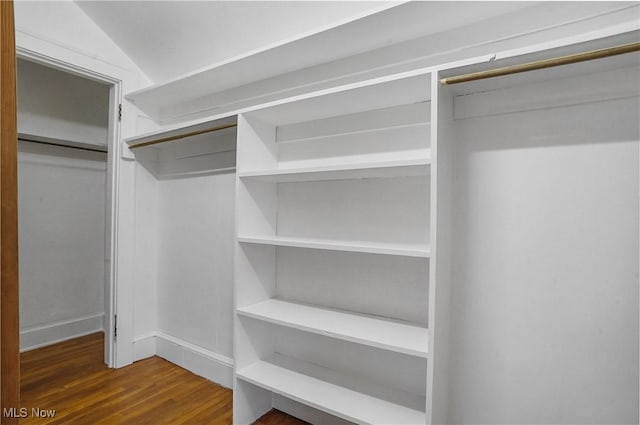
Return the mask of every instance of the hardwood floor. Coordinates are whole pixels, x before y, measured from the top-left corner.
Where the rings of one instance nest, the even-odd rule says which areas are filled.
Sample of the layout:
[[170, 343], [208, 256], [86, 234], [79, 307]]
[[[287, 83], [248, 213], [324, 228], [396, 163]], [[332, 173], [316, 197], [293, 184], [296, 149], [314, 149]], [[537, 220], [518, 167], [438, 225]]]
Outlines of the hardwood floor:
[[[108, 369], [103, 362], [103, 333], [98, 333], [27, 352], [21, 355], [21, 405], [24, 409], [20, 424], [72, 424], [111, 425], [123, 424], [148, 425], [170, 424], [174, 425], [189, 424], [225, 425], [232, 423], [232, 392], [158, 357], [149, 358], [120, 369]], [[274, 409], [255, 423], [262, 425], [297, 425], [306, 423]], [[55, 409], [55, 417], [39, 417], [33, 409], [39, 409], [44, 415]]]

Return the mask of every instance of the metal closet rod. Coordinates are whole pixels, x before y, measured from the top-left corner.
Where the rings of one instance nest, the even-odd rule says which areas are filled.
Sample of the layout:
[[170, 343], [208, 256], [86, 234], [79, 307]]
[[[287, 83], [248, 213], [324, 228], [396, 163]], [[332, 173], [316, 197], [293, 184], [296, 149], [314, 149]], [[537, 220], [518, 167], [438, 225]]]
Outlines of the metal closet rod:
[[581, 62], [624, 54], [633, 52], [640, 51], [640, 42], [636, 42], [628, 44], [597, 50], [576, 54], [536, 61], [518, 65], [507, 66], [490, 70], [481, 71], [455, 76], [440, 79], [441, 84], [448, 85], [461, 83], [502, 76], [542, 69]]
[[225, 129], [237, 127], [236, 123], [232, 124], [228, 124], [195, 131], [172, 136], [165, 137], [141, 143], [129, 147], [133, 149], [153, 145], [166, 142], [173, 141], [202, 134], [223, 130]]
[[53, 146], [71, 149], [81, 150], [100, 153], [106, 154], [108, 152], [106, 147], [102, 148], [98, 147], [94, 148], [84, 146], [80, 146], [61, 143], [57, 143], [31, 139], [23, 137], [18, 137], [18, 141], [44, 145]]

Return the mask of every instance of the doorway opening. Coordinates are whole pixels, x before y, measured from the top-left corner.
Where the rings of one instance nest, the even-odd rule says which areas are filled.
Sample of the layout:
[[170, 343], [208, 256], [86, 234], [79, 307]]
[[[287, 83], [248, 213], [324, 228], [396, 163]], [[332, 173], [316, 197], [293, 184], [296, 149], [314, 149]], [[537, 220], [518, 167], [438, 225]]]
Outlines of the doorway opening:
[[19, 53], [17, 71], [18, 147], [18, 203], [20, 282], [20, 348], [22, 352], [98, 332], [104, 332], [104, 361], [110, 368], [116, 365], [116, 356], [114, 246], [114, 187], [115, 147], [118, 131], [117, 107], [119, 95], [119, 83], [25, 54]]

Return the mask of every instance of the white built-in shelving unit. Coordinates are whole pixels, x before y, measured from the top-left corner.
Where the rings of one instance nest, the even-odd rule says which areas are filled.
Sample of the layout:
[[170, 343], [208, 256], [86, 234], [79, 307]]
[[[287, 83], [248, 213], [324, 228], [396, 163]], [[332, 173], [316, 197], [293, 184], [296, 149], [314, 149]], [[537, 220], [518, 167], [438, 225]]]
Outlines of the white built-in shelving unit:
[[[459, 251], [472, 244], [481, 253], [484, 240], [453, 244], [466, 237], [457, 228], [481, 221], [472, 231], [493, 227], [497, 235], [505, 230], [493, 217], [475, 217], [460, 201], [466, 192], [455, 172], [458, 156], [474, 149], [467, 127], [479, 126], [479, 135], [496, 133], [481, 127], [486, 118], [519, 112], [523, 127], [540, 120], [540, 109], [552, 109], [571, 122], [582, 105], [601, 105], [607, 115], [613, 111], [601, 102], [637, 96], [637, 54], [447, 87], [440, 78], [632, 42], [637, 31], [599, 40], [550, 46], [546, 51], [504, 52], [497, 61], [478, 58], [445, 67], [390, 76], [297, 97], [238, 115], [236, 288], [236, 314], [234, 420], [240, 424], [250, 423], [275, 406], [312, 422], [344, 420], [359, 423], [446, 423], [452, 415], [448, 408], [451, 304], [451, 275], [471, 268]], [[547, 129], [551, 146], [569, 136]], [[481, 140], [485, 149], [492, 150], [503, 136], [495, 134], [496, 142]], [[481, 165], [481, 152], [465, 159]], [[507, 249], [503, 256], [518, 261]]]
[[432, 75], [427, 72], [414, 72], [345, 86], [301, 96], [261, 109], [238, 115], [238, 166], [237, 181], [236, 314], [234, 422], [251, 423], [275, 405], [299, 403], [331, 417], [359, 423], [426, 423], [429, 409], [426, 403], [430, 329], [428, 319], [433, 220], [432, 215]]
[[[521, 383], [532, 376], [504, 358], [533, 363], [558, 357], [581, 370], [591, 370], [590, 358], [575, 352], [570, 358], [562, 343], [537, 343], [557, 323], [572, 323], [598, 314], [603, 323], [617, 323], [604, 312], [594, 312], [593, 305], [606, 302], [616, 307], [637, 284], [637, 259], [608, 261], [637, 221], [637, 198], [616, 198], [613, 192], [637, 193], [638, 53], [448, 86], [441, 78], [631, 43], [638, 40], [637, 22], [633, 30], [565, 39], [325, 89], [247, 107], [184, 127], [128, 140], [139, 160], [154, 164], [158, 176], [195, 175], [236, 167], [235, 227], [234, 424], [251, 424], [274, 406], [313, 423], [412, 424], [467, 422], [484, 414], [465, 389], [524, 408], [540, 391], [519, 388], [507, 394], [504, 376], [518, 376]], [[189, 140], [136, 147], [153, 139], [232, 124], [217, 134], [191, 136]], [[625, 327], [610, 325], [603, 336], [613, 345], [631, 339]], [[620, 385], [609, 390], [633, 393], [638, 387], [620, 374]], [[556, 308], [560, 300], [571, 300], [571, 308]], [[559, 392], [575, 394], [558, 379]], [[547, 382], [557, 378], [547, 370], [540, 372]], [[601, 267], [582, 270], [586, 260]], [[574, 296], [583, 290], [592, 293], [585, 299]], [[612, 371], [596, 371], [601, 376], [618, 376]], [[492, 367], [477, 368], [476, 361]], [[616, 272], [616, 280], [604, 275]]]

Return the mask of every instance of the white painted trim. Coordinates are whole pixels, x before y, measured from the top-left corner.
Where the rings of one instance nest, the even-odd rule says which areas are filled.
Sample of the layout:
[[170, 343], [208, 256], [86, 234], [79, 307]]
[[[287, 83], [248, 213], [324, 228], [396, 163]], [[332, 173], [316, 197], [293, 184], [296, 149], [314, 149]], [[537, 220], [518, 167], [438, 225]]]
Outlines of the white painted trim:
[[164, 333], [160, 331], [156, 332], [156, 336], [164, 339], [175, 344], [181, 345], [186, 348], [193, 351], [205, 356], [211, 357], [212, 359], [230, 366], [233, 367], [233, 359], [223, 355], [214, 352], [194, 344], [188, 342], [183, 340]]
[[26, 328], [20, 331], [20, 351], [23, 352], [50, 345], [60, 342], [98, 332], [104, 331], [103, 321], [105, 314], [101, 313], [42, 325]]
[[234, 363], [233, 359], [160, 331], [143, 334], [134, 339], [134, 354], [135, 360], [139, 360], [156, 355], [189, 371], [227, 388], [233, 388], [233, 377]]
[[[606, 37], [606, 32], [616, 33], [639, 27], [633, 11], [636, 6], [627, 6], [613, 10], [601, 11], [580, 18], [514, 34], [455, 48], [446, 48], [441, 51], [414, 51], [420, 39], [428, 44], [428, 38], [421, 37], [334, 61], [253, 82], [218, 90], [207, 94], [200, 93], [197, 99], [186, 100], [174, 103], [165, 99], [155, 105], [151, 102], [142, 100], [151, 92], [166, 89], [165, 85], [183, 84], [193, 78], [199, 78], [216, 70], [209, 68], [205, 69], [199, 76], [185, 75], [182, 83], [179, 79], [142, 89], [126, 96], [142, 95], [143, 99], [138, 99], [139, 107], [145, 107], [158, 123], [170, 126], [174, 123], [219, 113], [224, 110], [237, 112], [241, 107], [265, 103], [270, 99], [286, 98], [295, 93], [313, 92], [320, 87], [336, 86], [348, 81], [368, 79], [370, 75], [392, 74], [402, 69], [415, 69], [458, 60], [455, 58], [476, 56], [482, 51], [489, 61], [495, 58], [494, 52], [508, 51], [499, 44], [524, 38], [519, 45], [530, 45], [526, 38], [539, 33], [552, 32], [564, 27], [591, 23], [591, 27], [599, 29], [586, 32], [585, 28], [576, 30], [577, 35], [565, 38], [567, 41], [571, 38], [581, 41], [596, 34], [596, 38]], [[282, 80], [270, 88], [268, 82], [286, 75], [309, 72], [309, 76], [287, 85]], [[335, 75], [329, 75], [321, 70], [329, 64], [343, 69]], [[608, 19], [615, 14], [623, 15], [617, 19], [627, 21], [620, 23], [610, 23]], [[364, 68], [353, 65], [359, 62], [371, 64]], [[404, 50], [413, 51], [413, 55], [399, 54]], [[238, 93], [228, 94], [239, 88], [246, 88]], [[220, 93], [229, 98], [223, 102], [220, 98]], [[169, 91], [164, 98], [173, 98]], [[559, 38], [550, 36], [552, 42]], [[543, 47], [548, 42], [536, 44]], [[344, 61], [353, 62], [349, 66]], [[386, 55], [390, 58], [382, 60]]]
[[[111, 224], [111, 232], [107, 236], [110, 244], [109, 257], [110, 262], [109, 281], [105, 286], [106, 307], [105, 314], [105, 363], [110, 367], [121, 367], [133, 362], [133, 265], [129, 252], [133, 251], [133, 240], [121, 237], [132, 233], [133, 220], [126, 214], [126, 207], [121, 206], [120, 199], [122, 158], [133, 159], [127, 146], [122, 143], [122, 132], [126, 128], [131, 132], [135, 126], [133, 115], [123, 117], [123, 123], [118, 122], [118, 104], [123, 104], [123, 92], [131, 89], [130, 85], [137, 84], [137, 77], [134, 72], [78, 51], [71, 46], [63, 45], [25, 32], [18, 29], [16, 35], [16, 52], [18, 57], [73, 74], [111, 85], [108, 151], [108, 169], [107, 174], [111, 176], [111, 204], [107, 216]], [[112, 320], [117, 311], [119, 318], [119, 339], [116, 345]], [[133, 189], [127, 180], [129, 197], [128, 201], [133, 202]], [[126, 260], [124, 266], [120, 264], [121, 256]], [[126, 221], [123, 226], [122, 219]]]
[[[73, 47], [55, 42], [41, 35], [37, 35], [27, 30], [16, 28], [16, 48], [18, 57], [62, 70], [97, 81], [102, 82], [108, 81], [112, 83], [118, 82], [120, 78], [115, 78], [110, 75], [135, 74], [135, 71], [125, 68], [109, 62], [97, 56], [93, 53], [81, 51]], [[73, 56], [77, 61], [71, 62], [59, 59], [48, 54], [40, 53], [43, 51], [59, 51], [64, 52], [65, 56]], [[90, 60], [92, 69], [76, 64]], [[99, 68], [106, 68], [107, 74], [93, 70]]]

